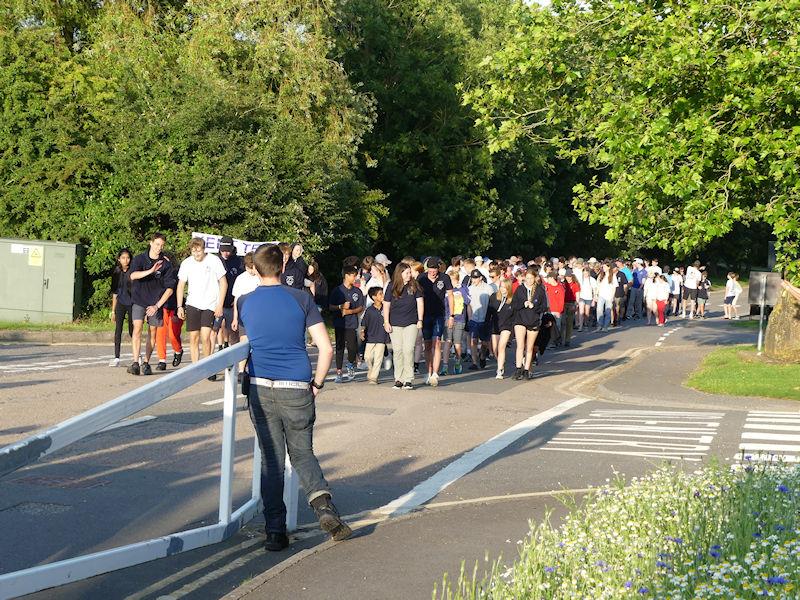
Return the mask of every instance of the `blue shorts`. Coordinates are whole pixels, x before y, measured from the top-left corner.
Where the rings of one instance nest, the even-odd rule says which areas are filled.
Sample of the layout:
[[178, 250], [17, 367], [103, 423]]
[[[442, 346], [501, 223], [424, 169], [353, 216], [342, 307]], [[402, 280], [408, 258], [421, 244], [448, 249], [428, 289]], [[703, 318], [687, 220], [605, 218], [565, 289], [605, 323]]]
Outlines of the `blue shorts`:
[[425, 317], [423, 320], [422, 334], [424, 340], [430, 340], [435, 338], [440, 339], [444, 336], [445, 328], [445, 321], [444, 316], [440, 316], [436, 317]]
[[470, 319], [468, 326], [471, 339], [475, 340], [478, 339], [481, 341], [489, 341], [491, 337], [491, 329], [489, 323], [485, 322], [477, 322]]
[[735, 296], [726, 296], [724, 300], [724, 304], [727, 305], [732, 305], [735, 298]]

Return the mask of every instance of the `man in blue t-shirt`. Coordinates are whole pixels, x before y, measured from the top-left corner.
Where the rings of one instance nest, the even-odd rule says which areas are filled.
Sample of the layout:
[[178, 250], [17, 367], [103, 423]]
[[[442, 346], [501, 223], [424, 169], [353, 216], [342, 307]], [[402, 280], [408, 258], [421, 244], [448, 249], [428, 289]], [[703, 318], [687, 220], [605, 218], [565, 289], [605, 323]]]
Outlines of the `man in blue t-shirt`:
[[[279, 551], [287, 547], [289, 542], [286, 532], [286, 507], [283, 501], [284, 467], [287, 448], [309, 502], [319, 520], [321, 528], [335, 540], [344, 540], [352, 534], [348, 525], [343, 522], [331, 500], [331, 495], [312, 446], [316, 396], [323, 387], [333, 354], [333, 350], [323, 320], [310, 294], [281, 284], [280, 277], [283, 265], [282, 252], [276, 245], [258, 247], [253, 258], [261, 283], [254, 291], [239, 298], [237, 306], [239, 320], [246, 329], [251, 349], [247, 367], [250, 384], [248, 393], [250, 412], [262, 452], [261, 491], [264, 507], [266, 537], [265, 550]], [[313, 378], [305, 341], [306, 329], [318, 350], [317, 364]]]

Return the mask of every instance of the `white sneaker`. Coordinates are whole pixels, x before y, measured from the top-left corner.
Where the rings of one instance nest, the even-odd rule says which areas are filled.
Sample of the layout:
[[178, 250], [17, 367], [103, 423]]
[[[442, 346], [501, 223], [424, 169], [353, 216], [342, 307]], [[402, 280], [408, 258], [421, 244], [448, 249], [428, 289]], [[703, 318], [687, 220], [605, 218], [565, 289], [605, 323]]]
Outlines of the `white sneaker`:
[[342, 384], [343, 382], [343, 378], [342, 374], [337, 374], [334, 381], [335, 384]]
[[431, 376], [429, 373], [425, 381], [425, 385], [430, 385], [431, 380]]
[[109, 367], [118, 367], [120, 363], [120, 359], [118, 358], [113, 358], [109, 363]]
[[429, 377], [429, 384], [433, 387], [434, 387], [438, 386], [438, 376], [434, 371]]
[[504, 373], [503, 369], [497, 369], [497, 371], [495, 379], [500, 380], [502, 380], [504, 377]]
[[346, 376], [349, 381], [352, 381], [355, 377], [355, 371], [354, 366], [350, 363], [348, 363], [346, 367]]

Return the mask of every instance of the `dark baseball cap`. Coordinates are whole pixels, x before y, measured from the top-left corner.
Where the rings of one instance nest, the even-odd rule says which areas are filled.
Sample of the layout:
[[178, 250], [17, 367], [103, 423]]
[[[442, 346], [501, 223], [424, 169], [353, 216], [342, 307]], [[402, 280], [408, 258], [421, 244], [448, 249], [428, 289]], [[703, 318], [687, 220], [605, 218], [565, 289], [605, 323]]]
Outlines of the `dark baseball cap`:
[[234, 251], [235, 249], [233, 243], [233, 239], [229, 236], [221, 236], [219, 247], [220, 251]]
[[470, 274], [471, 278], [479, 278], [484, 279], [484, 276], [479, 269], [473, 269]]
[[442, 260], [437, 256], [431, 256], [426, 259], [425, 264], [427, 269], [439, 269], [439, 265]]

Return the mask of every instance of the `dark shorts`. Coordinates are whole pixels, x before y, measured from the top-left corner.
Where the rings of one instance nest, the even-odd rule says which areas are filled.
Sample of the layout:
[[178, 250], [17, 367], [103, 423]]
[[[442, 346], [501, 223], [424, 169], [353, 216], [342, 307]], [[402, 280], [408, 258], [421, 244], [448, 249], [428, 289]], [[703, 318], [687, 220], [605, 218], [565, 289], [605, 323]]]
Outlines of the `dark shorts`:
[[732, 305], [735, 298], [735, 296], [726, 296], [724, 300], [724, 304], [727, 305]]
[[683, 293], [683, 300], [697, 300], [698, 296], [698, 290], [696, 289], [684, 288]]
[[213, 331], [216, 332], [220, 330], [224, 321], [227, 328], [230, 329], [230, 325], [233, 320], [233, 307], [224, 307], [222, 317], [214, 319], [212, 326]]
[[518, 323], [514, 325], [515, 331], [517, 327], [523, 327], [529, 332], [537, 332], [541, 329], [539, 325], [533, 326], [535, 325], [527, 325], [519, 323]]
[[133, 321], [147, 321], [148, 325], [152, 327], [162, 327], [164, 323], [163, 320], [163, 310], [161, 309], [157, 310], [153, 316], [149, 317], [146, 316], [146, 307], [140, 305], [134, 304], [131, 310]]
[[466, 323], [462, 321], [454, 321], [453, 327], [446, 329], [445, 334], [445, 341], [457, 344], [461, 344], [462, 342], [463, 333], [465, 329]]
[[470, 319], [468, 326], [471, 339], [483, 341], [489, 341], [491, 337], [491, 331], [490, 324], [486, 322], [481, 323], [471, 320]]
[[211, 310], [202, 310], [192, 306], [186, 306], [186, 320], [187, 332], [199, 331], [203, 328], [211, 328], [214, 322], [214, 312]]
[[445, 321], [444, 316], [440, 316], [436, 317], [425, 317], [423, 320], [422, 334], [424, 340], [430, 340], [436, 338], [440, 339], [444, 336], [445, 330]]

